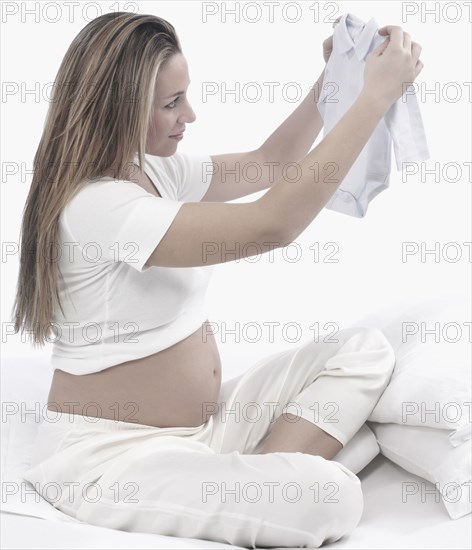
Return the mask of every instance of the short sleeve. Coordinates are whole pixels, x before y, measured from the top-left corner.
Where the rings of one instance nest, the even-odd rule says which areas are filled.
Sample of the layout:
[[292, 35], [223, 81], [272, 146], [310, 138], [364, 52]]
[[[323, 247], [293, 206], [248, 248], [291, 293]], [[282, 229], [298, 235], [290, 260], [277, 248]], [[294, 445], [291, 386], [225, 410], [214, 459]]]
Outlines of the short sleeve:
[[82, 251], [82, 258], [94, 263], [125, 262], [139, 272], [143, 272], [151, 267], [144, 265], [171, 225], [184, 202], [156, 197], [134, 183], [110, 178], [89, 184], [78, 192], [65, 207], [63, 219], [68, 231]]
[[177, 152], [173, 156], [176, 162], [179, 175], [178, 181], [177, 196], [179, 201], [188, 202], [199, 202], [209, 189], [214, 168], [214, 166], [210, 156], [202, 154], [198, 155], [192, 154], [192, 155], [181, 152]]

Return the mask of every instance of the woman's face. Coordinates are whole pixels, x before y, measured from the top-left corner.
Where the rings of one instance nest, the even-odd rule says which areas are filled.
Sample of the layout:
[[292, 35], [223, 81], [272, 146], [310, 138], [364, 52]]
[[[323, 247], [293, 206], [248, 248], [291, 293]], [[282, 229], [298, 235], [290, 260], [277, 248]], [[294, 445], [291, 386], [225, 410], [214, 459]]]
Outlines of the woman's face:
[[177, 149], [179, 140], [172, 137], [185, 131], [186, 124], [195, 121], [196, 117], [187, 99], [186, 92], [190, 82], [186, 60], [183, 54], [178, 53], [171, 56], [159, 70], [157, 74], [154, 103], [154, 113], [151, 120], [147, 138], [146, 153], [153, 155], [165, 157], [173, 155]]

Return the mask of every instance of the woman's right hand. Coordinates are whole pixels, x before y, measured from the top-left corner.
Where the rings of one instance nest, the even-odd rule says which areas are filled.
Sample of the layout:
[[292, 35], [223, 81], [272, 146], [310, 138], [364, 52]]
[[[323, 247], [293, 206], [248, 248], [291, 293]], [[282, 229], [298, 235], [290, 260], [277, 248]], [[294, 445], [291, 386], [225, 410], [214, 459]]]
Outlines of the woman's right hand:
[[364, 85], [362, 91], [384, 103], [388, 107], [402, 96], [408, 84], [414, 81], [423, 68], [423, 63], [419, 58], [421, 51], [421, 46], [417, 43], [411, 41], [410, 35], [398, 26], [385, 26], [378, 30], [379, 34], [387, 36], [386, 40], [368, 54], [364, 71]]

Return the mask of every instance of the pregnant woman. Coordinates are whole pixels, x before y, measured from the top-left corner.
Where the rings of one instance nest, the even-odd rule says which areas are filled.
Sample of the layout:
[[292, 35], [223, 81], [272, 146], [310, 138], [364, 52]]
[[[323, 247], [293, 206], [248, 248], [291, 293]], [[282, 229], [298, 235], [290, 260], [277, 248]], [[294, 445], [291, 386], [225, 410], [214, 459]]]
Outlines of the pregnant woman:
[[[299, 347], [267, 356], [240, 376], [222, 384], [219, 352], [206, 314], [205, 293], [214, 265], [244, 257], [247, 243], [256, 243], [264, 252], [289, 245], [313, 221], [336, 190], [387, 110], [402, 94], [403, 82], [412, 82], [421, 71], [420, 48], [400, 27], [390, 26], [380, 30], [387, 40], [367, 57], [363, 90], [345, 115], [317, 147], [309, 151], [323, 124], [311, 93], [258, 149], [240, 153], [194, 156], [178, 152], [178, 144], [196, 117], [186, 97], [190, 81], [187, 63], [173, 25], [157, 16], [121, 12], [102, 15], [85, 26], [71, 43], [58, 72], [54, 95], [34, 162], [34, 174], [23, 216], [19, 281], [14, 308], [15, 330], [32, 330], [37, 342], [54, 341], [52, 364], [54, 375], [31, 466], [24, 476], [38, 491], [51, 482], [62, 490], [53, 506], [83, 522], [111, 528], [217, 541], [242, 546], [316, 547], [349, 534], [358, 525], [364, 505], [358, 476], [333, 458], [363, 425], [389, 382], [396, 358], [384, 335], [373, 326], [340, 330], [332, 343], [308, 341]], [[302, 175], [295, 185], [268, 169], [296, 161]], [[238, 167], [257, 162], [263, 175], [258, 182], [239, 179]], [[260, 199], [245, 203], [226, 202], [265, 189], [269, 190]], [[240, 413], [249, 404], [258, 405], [261, 415], [255, 419]], [[325, 62], [329, 57], [333, 38], [324, 42]], [[319, 179], [313, 179], [313, 164], [319, 165]], [[313, 89], [324, 84], [322, 73]], [[338, 166], [335, 181], [331, 164]]]

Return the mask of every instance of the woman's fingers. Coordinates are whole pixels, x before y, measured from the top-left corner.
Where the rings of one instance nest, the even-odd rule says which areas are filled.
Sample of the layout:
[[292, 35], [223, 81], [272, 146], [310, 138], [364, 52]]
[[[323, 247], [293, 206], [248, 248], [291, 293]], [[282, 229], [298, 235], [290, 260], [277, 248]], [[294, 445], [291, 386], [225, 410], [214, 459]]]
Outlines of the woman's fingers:
[[417, 42], [412, 42], [411, 52], [412, 58], [414, 62], [417, 62], [421, 53], [422, 49], [420, 45], [421, 44], [415, 43]]
[[323, 42], [323, 45], [325, 45], [329, 47], [333, 46], [332, 45], [333, 40], [333, 36], [331, 34], [330, 36], [326, 38]]
[[331, 54], [333, 46], [332, 35], [323, 41], [323, 56], [326, 63], [327, 63]]
[[420, 60], [418, 60], [415, 67], [415, 78], [417, 77], [422, 70], [424, 66], [423, 62]]
[[[420, 54], [422, 50], [421, 46], [417, 43], [412, 41], [409, 33], [403, 31], [401, 27], [392, 25], [388, 25], [378, 29], [378, 34], [387, 36], [390, 38], [386, 42], [391, 44], [395, 47], [401, 45], [404, 49], [410, 53], [415, 64], [418, 62]], [[420, 62], [422, 67], [424, 65]]]
[[381, 55], [387, 47], [389, 43], [389, 41], [390, 40], [386, 39], [375, 48], [371, 53], [375, 55]]
[[389, 36], [390, 38], [389, 43], [390, 41], [389, 47], [391, 48], [402, 49], [404, 40], [403, 31], [401, 27], [397, 26], [391, 26], [386, 29], [390, 29]]
[[[422, 61], [419, 58], [422, 50], [421, 45], [411, 40], [410, 34], [402, 30], [402, 27], [395, 25], [387, 25], [378, 29], [379, 34], [386, 37], [386, 40], [377, 46], [372, 53], [380, 55], [388, 48], [394, 48], [403, 49], [410, 53], [415, 66], [417, 74], [421, 71], [424, 65]], [[334, 27], [340, 18], [338, 18], [333, 24]]]
[[403, 35], [403, 46], [406, 51], [410, 52], [412, 47], [412, 44], [411, 37], [408, 32], [404, 32]]
[[381, 27], [378, 31], [380, 35], [386, 35], [388, 39], [389, 43], [389, 49], [403, 49], [404, 39], [404, 32], [400, 26], [390, 25], [386, 25], [388, 26]]
[[379, 34], [384, 35], [390, 35], [393, 28], [401, 29], [401, 27], [393, 25], [387, 25], [378, 29]]

